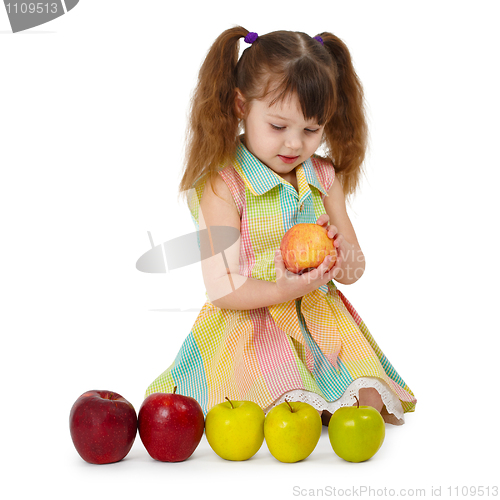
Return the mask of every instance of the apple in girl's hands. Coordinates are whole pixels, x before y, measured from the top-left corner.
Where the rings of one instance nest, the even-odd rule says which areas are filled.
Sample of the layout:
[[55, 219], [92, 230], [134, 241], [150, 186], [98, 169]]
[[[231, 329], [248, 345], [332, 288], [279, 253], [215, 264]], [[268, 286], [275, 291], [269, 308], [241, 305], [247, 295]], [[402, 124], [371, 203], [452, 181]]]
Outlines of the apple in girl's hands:
[[332, 239], [328, 238], [328, 233], [326, 228], [318, 224], [308, 223], [300, 223], [294, 225], [286, 232], [281, 241], [280, 249], [285, 267], [290, 271], [296, 274], [301, 274], [312, 269], [319, 267], [327, 255], [331, 256], [328, 271], [334, 266], [337, 257], [337, 253]]
[[370, 406], [359, 406], [359, 401], [357, 401], [357, 406], [348, 406], [342, 407], [335, 411], [331, 417], [328, 428], [329, 438], [333, 449], [338, 456], [349, 462], [360, 462], [365, 461], [372, 457], [380, 449], [385, 437], [385, 426], [383, 418], [379, 412], [374, 408]]
[[213, 406], [207, 414], [205, 424], [205, 430], [207, 441], [215, 453], [226, 460], [239, 461], [247, 460], [256, 454], [261, 447], [264, 439], [264, 423], [265, 415], [263, 411], [256, 403], [249, 401], [233, 401], [225, 398], [229, 401]]
[[204, 416], [200, 404], [193, 398], [179, 394], [175, 394], [177, 387], [175, 387], [173, 393], [158, 393], [150, 394], [143, 402], [139, 411], [138, 420], [139, 434], [146, 449], [153, 459], [165, 462], [178, 462], [183, 461], [190, 457], [200, 443], [204, 429]]
[[291, 402], [285, 401], [285, 402], [271, 409], [266, 416], [264, 424], [264, 432], [266, 443], [271, 453], [277, 460], [287, 463], [293, 463], [307, 458], [315, 448], [320, 438], [322, 430], [322, 421], [318, 411], [313, 407], [307, 403], [301, 402]]
[[85, 461], [95, 464], [103, 464], [117, 462], [124, 458], [129, 452], [135, 439], [137, 430], [137, 415], [132, 404], [115, 392], [102, 390], [92, 390], [84, 393], [76, 400], [71, 409], [70, 416], [70, 432], [75, 448]]

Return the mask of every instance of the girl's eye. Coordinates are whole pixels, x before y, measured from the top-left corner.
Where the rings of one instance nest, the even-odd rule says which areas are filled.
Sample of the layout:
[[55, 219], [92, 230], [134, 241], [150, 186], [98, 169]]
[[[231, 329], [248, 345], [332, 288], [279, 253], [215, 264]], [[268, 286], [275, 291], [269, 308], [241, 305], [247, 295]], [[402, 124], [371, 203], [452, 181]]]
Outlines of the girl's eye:
[[[278, 126], [273, 124], [271, 124], [271, 127], [275, 130], [283, 130], [287, 127], [282, 126]], [[304, 129], [306, 132], [311, 133], [315, 133], [319, 132], [320, 129], [319, 128], [317, 129]]]

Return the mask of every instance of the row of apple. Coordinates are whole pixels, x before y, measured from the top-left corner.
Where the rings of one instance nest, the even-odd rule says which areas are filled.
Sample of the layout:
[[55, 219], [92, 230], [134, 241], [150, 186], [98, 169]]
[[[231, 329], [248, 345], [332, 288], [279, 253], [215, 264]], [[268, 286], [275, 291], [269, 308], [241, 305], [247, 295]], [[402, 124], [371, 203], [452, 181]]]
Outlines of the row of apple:
[[[118, 394], [110, 391], [88, 391], [77, 399], [70, 412], [70, 433], [76, 449], [82, 458], [90, 463], [101, 464], [116, 462], [124, 458], [131, 449], [138, 431], [145, 448], [153, 459], [166, 462], [184, 461], [191, 456], [199, 444], [204, 432], [208, 442], [215, 453], [226, 460], [239, 461], [247, 460], [256, 454], [265, 440], [271, 454], [281, 462], [293, 463], [307, 458], [314, 450], [321, 436], [322, 422], [318, 411], [309, 404], [302, 402], [285, 402], [272, 408], [267, 414], [254, 402], [228, 400], [211, 408], [205, 419], [200, 404], [193, 398], [176, 393], [176, 387], [173, 393], [155, 393], [148, 396], [141, 405], [138, 417], [132, 404]], [[360, 406], [341, 407], [332, 415], [328, 427], [329, 438], [333, 449], [338, 456], [350, 462], [366, 461], [376, 453], [382, 444], [385, 436], [385, 424], [379, 412], [370, 406]]]

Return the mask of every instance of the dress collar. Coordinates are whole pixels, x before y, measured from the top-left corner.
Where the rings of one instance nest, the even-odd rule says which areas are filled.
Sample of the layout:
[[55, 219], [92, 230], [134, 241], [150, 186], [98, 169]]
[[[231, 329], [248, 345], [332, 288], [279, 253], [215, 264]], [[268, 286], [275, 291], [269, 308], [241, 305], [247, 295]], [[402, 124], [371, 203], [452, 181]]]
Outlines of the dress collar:
[[[262, 195], [276, 186], [281, 184], [292, 188], [295, 193], [297, 192], [290, 183], [282, 178], [271, 169], [265, 165], [252, 154], [240, 140], [236, 150], [235, 160], [233, 165], [242, 178], [245, 184], [254, 196]], [[299, 188], [299, 197], [303, 198], [302, 187], [303, 184], [308, 184], [315, 187], [324, 194], [328, 194], [324, 187], [319, 180], [316, 174], [312, 160], [309, 158], [296, 168], [297, 177]], [[302, 177], [305, 182], [302, 182]]]

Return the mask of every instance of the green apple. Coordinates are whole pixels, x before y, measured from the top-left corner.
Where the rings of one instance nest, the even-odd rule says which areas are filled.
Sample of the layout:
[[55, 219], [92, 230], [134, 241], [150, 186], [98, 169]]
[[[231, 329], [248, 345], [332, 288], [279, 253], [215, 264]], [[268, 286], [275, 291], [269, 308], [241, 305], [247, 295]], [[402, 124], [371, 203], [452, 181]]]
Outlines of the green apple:
[[256, 454], [264, 442], [264, 423], [265, 415], [263, 411], [256, 403], [249, 401], [232, 401], [226, 397], [227, 401], [219, 404], [211, 408], [206, 417], [205, 426], [206, 438], [213, 451], [223, 459], [237, 461], [247, 460]]
[[357, 406], [346, 406], [340, 408], [334, 412], [330, 420], [328, 428], [329, 438], [333, 449], [338, 456], [349, 462], [360, 462], [365, 461], [372, 457], [380, 449], [385, 437], [385, 424], [382, 416], [376, 409], [370, 406], [359, 406], [359, 401], [356, 397], [357, 402]]
[[318, 411], [313, 407], [307, 403], [301, 402], [291, 402], [285, 401], [285, 402], [272, 408], [267, 415], [264, 424], [264, 433], [267, 445], [271, 453], [277, 460], [287, 463], [293, 463], [307, 458], [315, 448], [320, 438], [322, 430], [322, 422]]

